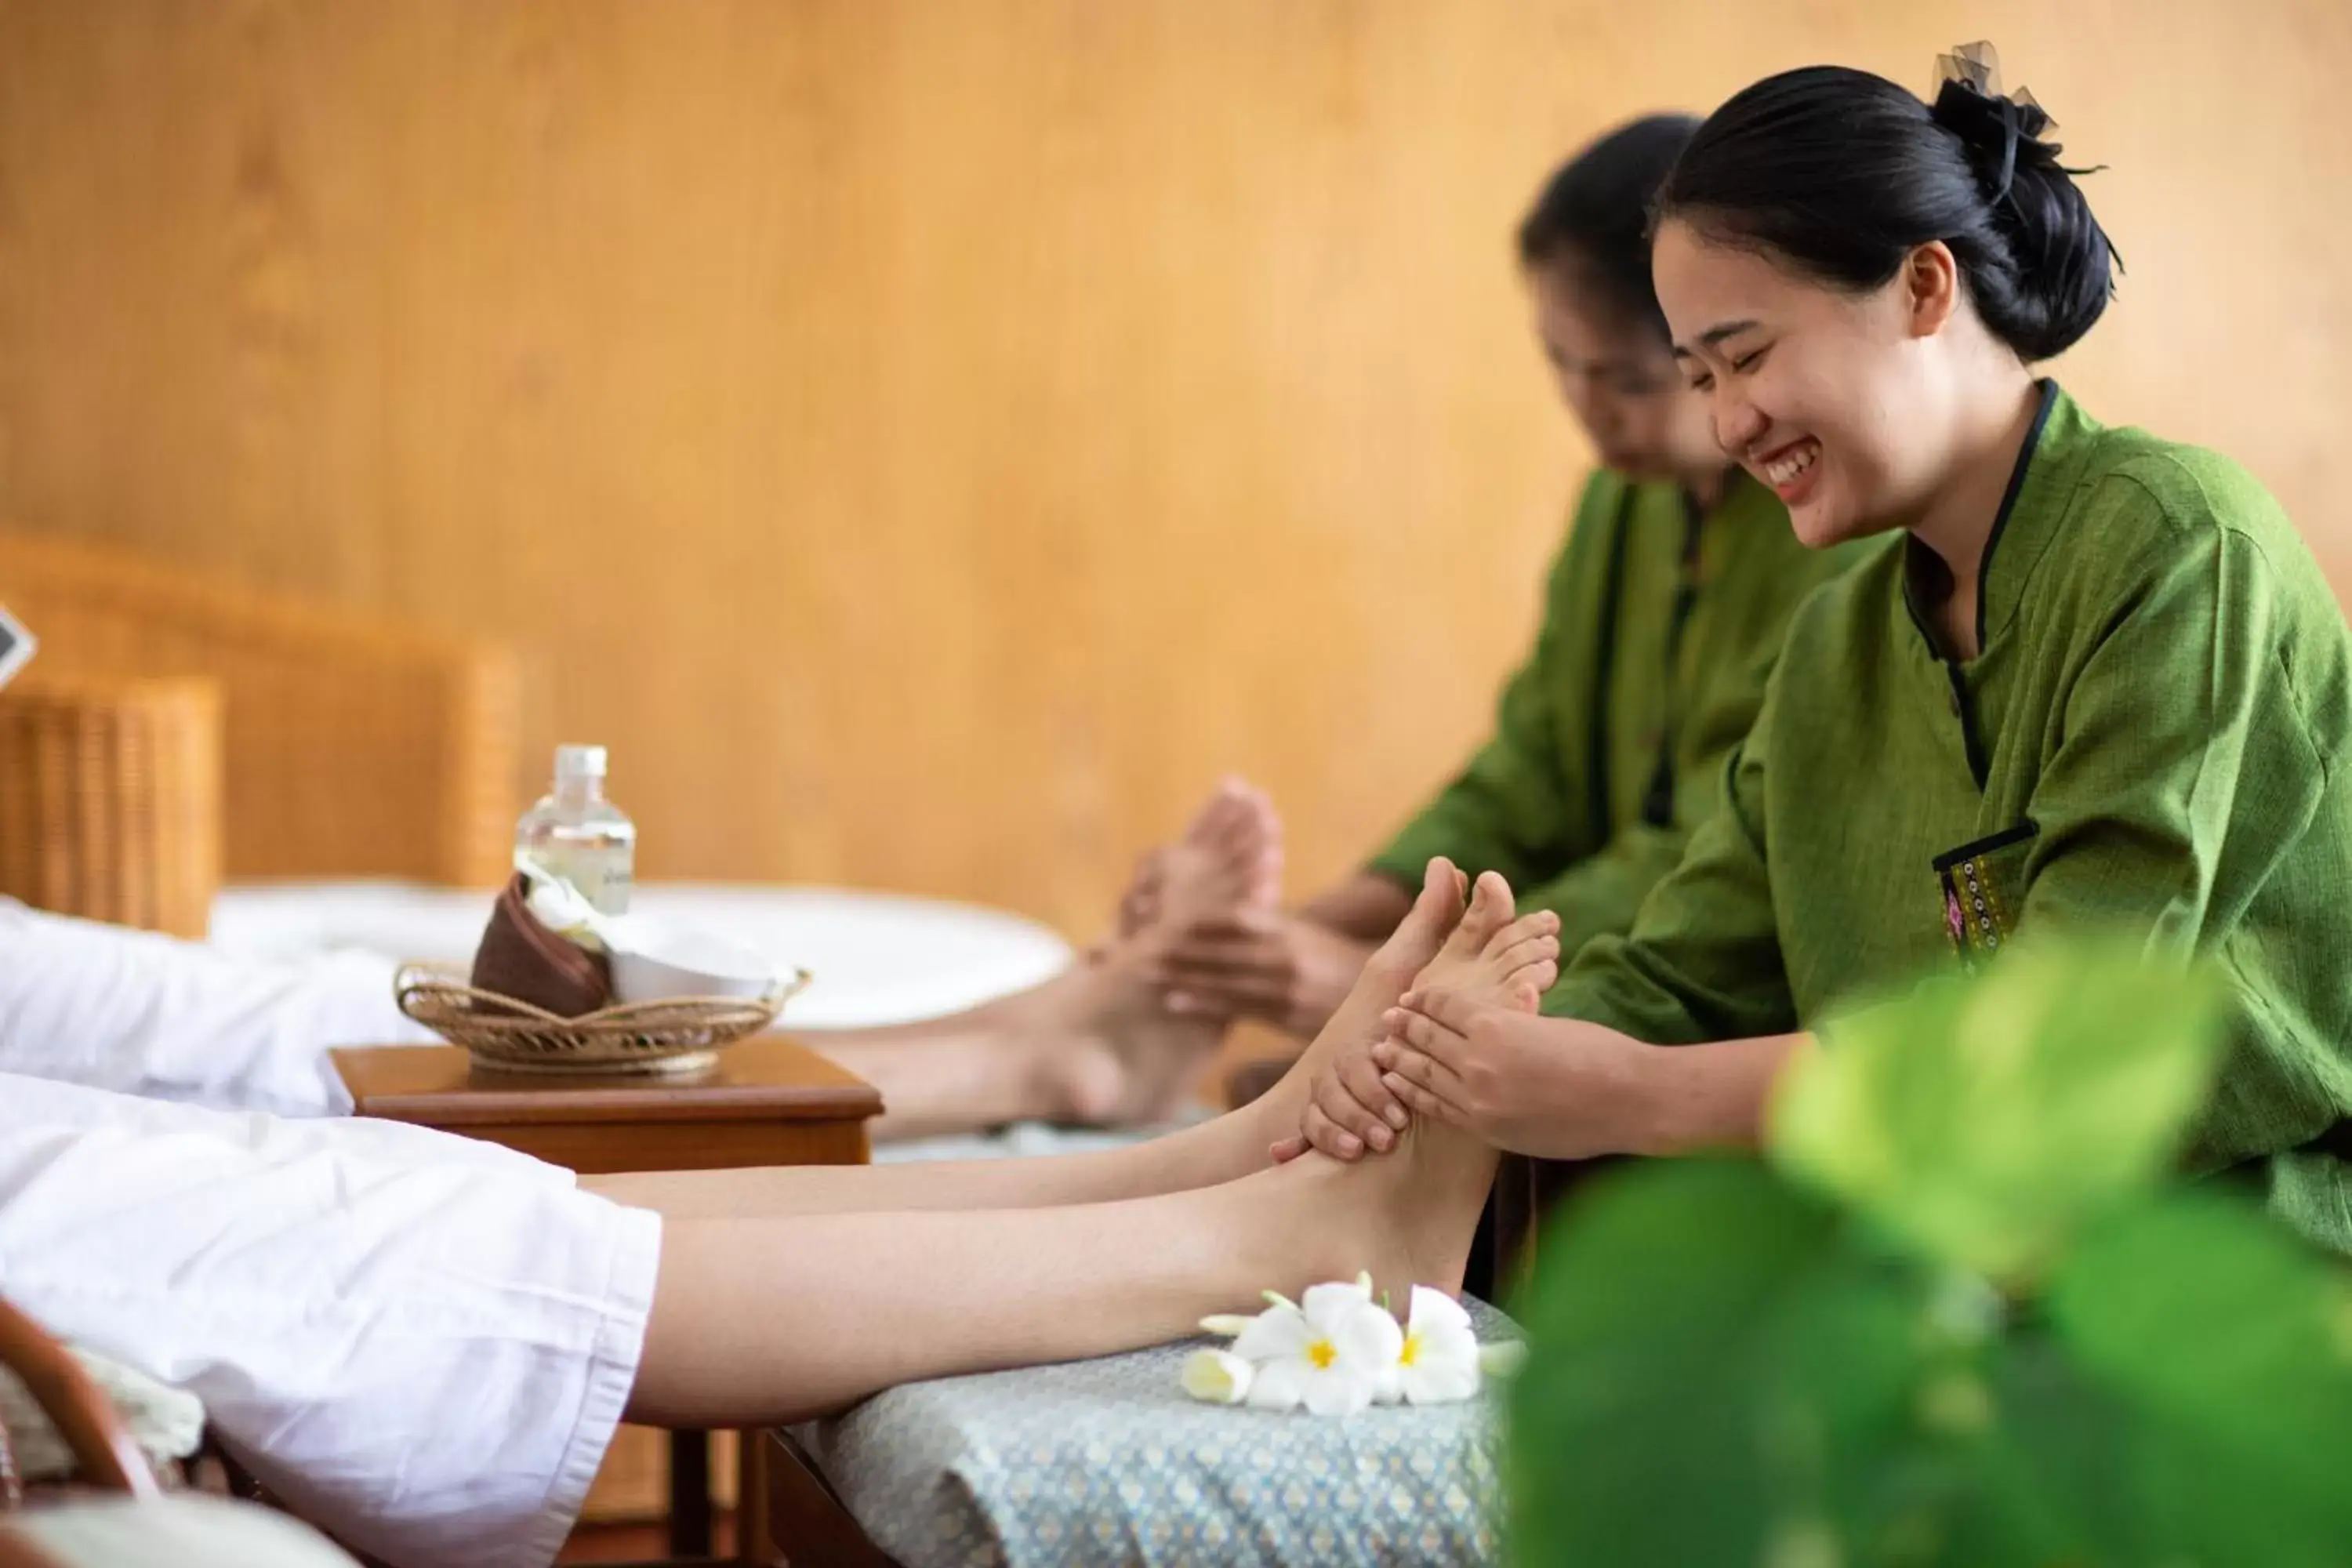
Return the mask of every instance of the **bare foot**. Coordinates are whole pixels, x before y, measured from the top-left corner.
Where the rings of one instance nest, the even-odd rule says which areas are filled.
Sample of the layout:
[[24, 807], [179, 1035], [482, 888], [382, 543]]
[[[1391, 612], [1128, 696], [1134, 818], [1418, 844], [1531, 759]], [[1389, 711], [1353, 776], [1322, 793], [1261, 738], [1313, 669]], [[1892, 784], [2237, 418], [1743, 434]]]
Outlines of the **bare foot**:
[[1155, 926], [1180, 930], [1196, 919], [1246, 905], [1272, 906], [1278, 896], [1282, 847], [1279, 818], [1266, 795], [1243, 781], [1230, 778], [1220, 784], [1177, 840], [1164, 847], [1156, 859], [1157, 885], [1146, 930]]
[[1280, 821], [1268, 796], [1242, 779], [1224, 778], [1176, 839], [1152, 848], [1140, 858], [1117, 908], [1112, 933], [1086, 949], [1087, 962], [1104, 963], [1124, 943], [1164, 921], [1179, 929], [1184, 921], [1251, 905], [1271, 908], [1278, 901], [1282, 863]]
[[1214, 1027], [1167, 1017], [1148, 984], [1113, 959], [1098, 964], [1078, 966], [1023, 1000], [1022, 1017], [1007, 1026], [1026, 1046], [1042, 1114], [1047, 1120], [1088, 1126], [1139, 1125], [1167, 1119], [1182, 1100], [1189, 1080], [1216, 1049], [1220, 1034]]
[[[1476, 1226], [1493, 1183], [1499, 1155], [1476, 1136], [1433, 1117], [1413, 1116], [1386, 1157], [1346, 1163], [1309, 1152], [1283, 1168], [1308, 1167], [1297, 1203], [1308, 1217], [1301, 1255], [1326, 1279], [1346, 1279], [1365, 1268], [1396, 1303], [1406, 1301], [1415, 1283], [1459, 1295]], [[1548, 910], [1515, 919], [1515, 900], [1506, 879], [1491, 869], [1476, 879], [1467, 907], [1412, 984], [1441, 985], [1531, 1014], [1558, 976], [1558, 916]], [[1418, 919], [1438, 878], [1434, 867], [1412, 919]]]
[[1392, 935], [1368, 961], [1353, 987], [1322, 1030], [1275, 1086], [1237, 1113], [1259, 1119], [1268, 1146], [1297, 1132], [1313, 1083], [1325, 1066], [1350, 1047], [1370, 1046], [1386, 1033], [1384, 1016], [1438, 954], [1464, 915], [1465, 879], [1451, 862], [1439, 858], [1429, 862], [1421, 893]]
[[1244, 782], [1228, 778], [1213, 794], [1181, 837], [1160, 854], [1152, 919], [1140, 931], [1114, 944], [1100, 959], [1108, 985], [1108, 1005], [1097, 1023], [1095, 1047], [1059, 1064], [1060, 1075], [1083, 1101], [1113, 1105], [1118, 1120], [1154, 1121], [1171, 1117], [1191, 1098], [1194, 1080], [1222, 1044], [1225, 1025], [1219, 1019], [1171, 1016], [1149, 978], [1160, 950], [1194, 920], [1252, 905], [1272, 908], [1279, 893], [1282, 841], [1279, 818], [1266, 795]]
[[1505, 879], [1491, 869], [1478, 877], [1464, 916], [1437, 953], [1415, 979], [1412, 988], [1443, 987], [1493, 1005], [1532, 1013], [1559, 976], [1559, 915], [1544, 910], [1514, 919], [1515, 899]]
[[1139, 931], [1107, 942], [1089, 954], [1090, 961], [1037, 992], [1008, 1003], [1006, 1021], [1031, 1048], [1037, 1095], [1054, 1119], [1095, 1125], [1130, 1125], [1167, 1120], [1187, 1102], [1195, 1079], [1222, 1042], [1224, 1026], [1218, 1020], [1171, 1016], [1149, 979], [1157, 943], [1192, 921], [1253, 902], [1271, 906], [1278, 892], [1281, 859], [1280, 822], [1265, 795], [1239, 780], [1227, 780], [1215, 790], [1180, 837], [1150, 857], [1150, 918]]
[[[1506, 879], [1490, 870], [1478, 878], [1466, 910], [1412, 984], [1443, 984], [1504, 1006], [1533, 1011], [1543, 991], [1557, 979], [1558, 918], [1548, 910], [1514, 920], [1514, 899]], [[1311, 1146], [1345, 1162], [1392, 1152], [1412, 1123], [1411, 1107], [1383, 1082], [1375, 1048], [1399, 1025], [1400, 1014], [1385, 1009], [1377, 1030], [1352, 1045], [1343, 1042], [1307, 1083], [1296, 1123], [1280, 1131], [1269, 1149], [1276, 1162], [1293, 1159]]]
[[1391, 1156], [1348, 1164], [1314, 1152], [1221, 1188], [1235, 1198], [1236, 1220], [1251, 1241], [1262, 1245], [1268, 1285], [1292, 1294], [1319, 1281], [1350, 1279], [1366, 1269], [1400, 1311], [1416, 1283], [1459, 1295], [1475, 1233], [1496, 1173], [1497, 1154], [1470, 1135], [1433, 1119], [1418, 1118]]

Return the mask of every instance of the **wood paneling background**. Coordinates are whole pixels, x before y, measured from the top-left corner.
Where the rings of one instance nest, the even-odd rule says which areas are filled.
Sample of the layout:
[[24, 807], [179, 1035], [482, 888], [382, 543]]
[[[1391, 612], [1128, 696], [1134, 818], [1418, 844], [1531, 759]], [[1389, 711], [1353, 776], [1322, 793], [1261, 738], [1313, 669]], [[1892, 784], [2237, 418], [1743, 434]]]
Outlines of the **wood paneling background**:
[[131, 543], [194, 569], [512, 640], [526, 658], [530, 753], [572, 737], [615, 748], [615, 794], [644, 824], [644, 875], [847, 880], [985, 899], [1091, 930], [1139, 847], [1228, 767], [1265, 780], [1290, 812], [1295, 888], [1340, 869], [1457, 760], [1531, 621], [1537, 579], [1585, 459], [1528, 345], [1507, 239], [1523, 200], [1559, 153], [1633, 111], [1710, 103], [1766, 70], [1832, 58], [1924, 85], [1937, 50], [1987, 33], [2059, 120], [2129, 265], [2116, 312], [2060, 372], [2096, 411], [2226, 447], [2281, 493], [2340, 583], [2352, 580], [2352, 11], [2338, 0], [1622, 5], [1582, 0], [0, 0], [0, 519]]

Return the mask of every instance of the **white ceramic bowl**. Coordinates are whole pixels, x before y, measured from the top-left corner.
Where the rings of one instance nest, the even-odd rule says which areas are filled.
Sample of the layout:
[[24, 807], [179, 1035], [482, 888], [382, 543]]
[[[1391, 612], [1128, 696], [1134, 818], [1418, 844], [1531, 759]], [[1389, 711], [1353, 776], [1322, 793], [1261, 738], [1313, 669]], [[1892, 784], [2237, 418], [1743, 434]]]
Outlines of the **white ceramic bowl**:
[[614, 998], [623, 1004], [690, 997], [757, 998], [776, 986], [782, 979], [772, 961], [758, 951], [684, 923], [633, 914], [606, 922]]

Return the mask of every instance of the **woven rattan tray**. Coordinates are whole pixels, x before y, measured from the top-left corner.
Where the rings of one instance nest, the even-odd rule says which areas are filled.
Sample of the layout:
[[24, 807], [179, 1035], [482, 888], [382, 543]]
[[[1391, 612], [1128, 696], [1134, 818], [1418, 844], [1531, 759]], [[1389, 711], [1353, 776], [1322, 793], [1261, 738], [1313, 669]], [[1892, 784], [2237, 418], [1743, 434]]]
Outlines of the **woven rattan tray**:
[[394, 980], [398, 1005], [404, 1015], [467, 1050], [480, 1065], [504, 1072], [693, 1072], [709, 1065], [719, 1047], [762, 1029], [773, 1021], [786, 1002], [810, 982], [804, 969], [757, 998], [680, 998], [618, 1005], [569, 1019], [516, 1000], [472, 987], [460, 972], [436, 965], [414, 964], [403, 967]]

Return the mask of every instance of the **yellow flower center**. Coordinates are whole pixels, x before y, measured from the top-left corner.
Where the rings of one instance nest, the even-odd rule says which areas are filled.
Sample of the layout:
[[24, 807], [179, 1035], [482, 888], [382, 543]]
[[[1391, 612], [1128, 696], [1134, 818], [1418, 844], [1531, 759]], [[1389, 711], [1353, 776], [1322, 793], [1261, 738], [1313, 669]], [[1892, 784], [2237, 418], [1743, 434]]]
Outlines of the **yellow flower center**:
[[1403, 1366], [1414, 1365], [1420, 1342], [1417, 1336], [1409, 1336], [1404, 1339], [1400, 1354], [1400, 1364]]
[[1307, 1350], [1307, 1357], [1318, 1369], [1328, 1369], [1336, 1359], [1336, 1349], [1328, 1340], [1318, 1340], [1310, 1343]]

